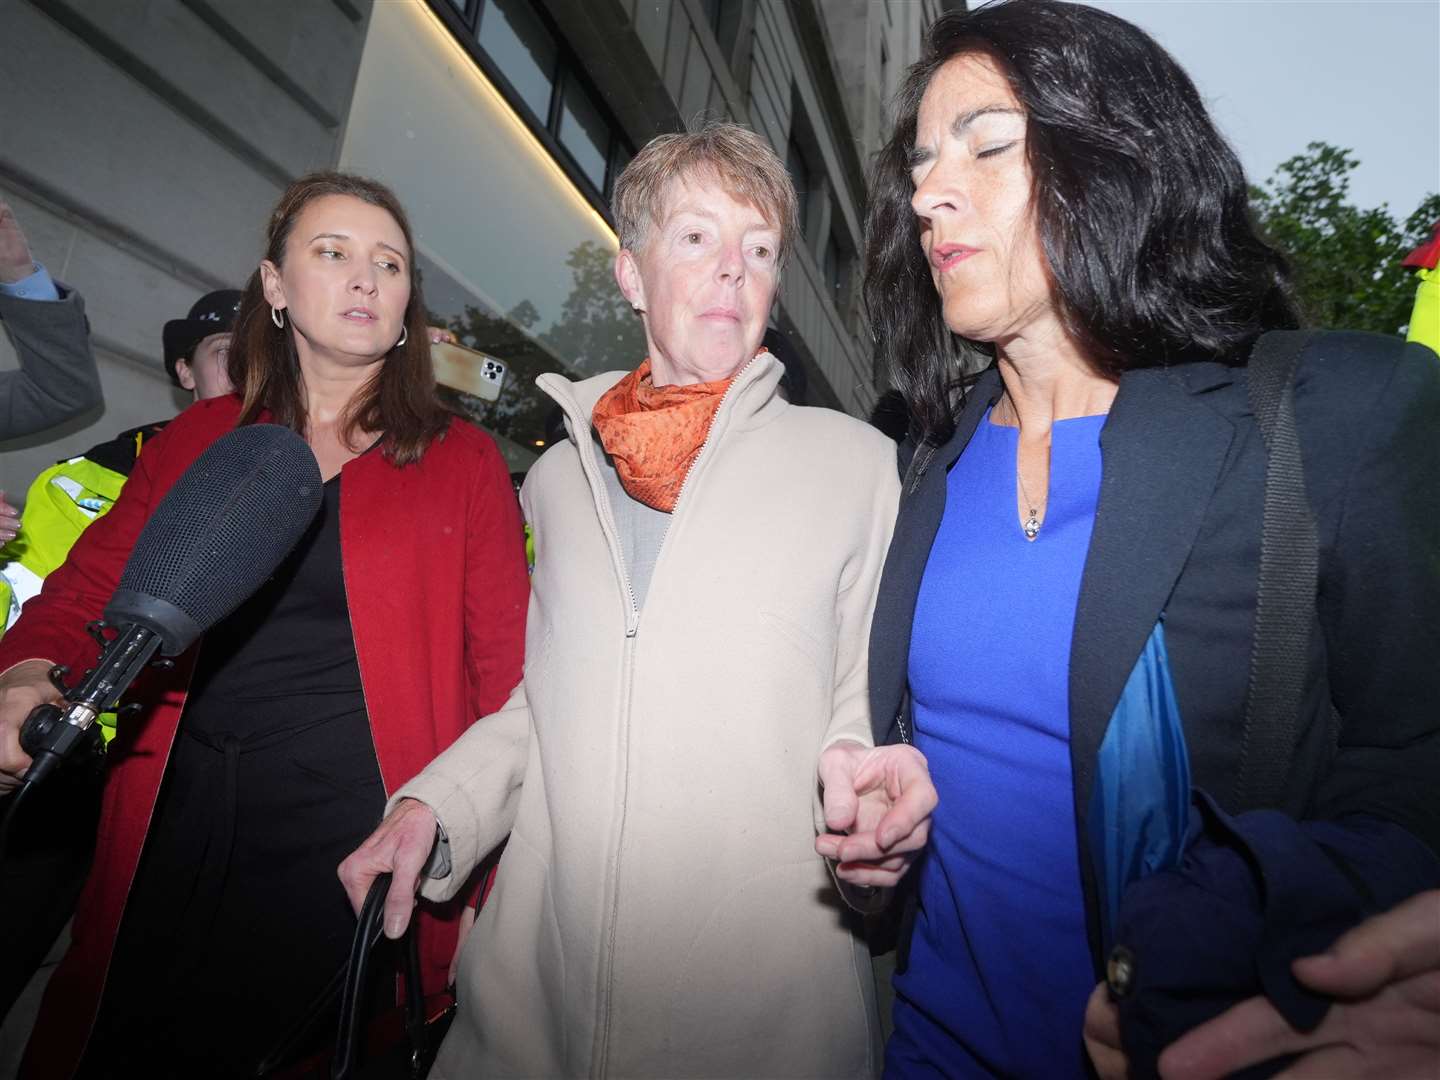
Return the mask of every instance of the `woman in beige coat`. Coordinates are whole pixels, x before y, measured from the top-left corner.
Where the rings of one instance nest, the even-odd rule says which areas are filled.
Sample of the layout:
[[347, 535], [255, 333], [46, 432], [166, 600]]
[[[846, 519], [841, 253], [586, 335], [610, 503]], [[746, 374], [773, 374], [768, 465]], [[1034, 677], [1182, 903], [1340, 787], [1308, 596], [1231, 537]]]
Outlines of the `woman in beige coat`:
[[416, 877], [440, 838], [421, 896], [446, 899], [508, 834], [497, 883], [458, 961], [459, 1013], [435, 1066], [435, 1076], [568, 1076], [855, 1077], [874, 1072], [877, 1022], [868, 957], [827, 871], [865, 895], [896, 882], [924, 842], [934, 795], [923, 760], [911, 747], [872, 748], [867, 703], [867, 636], [899, 493], [891, 443], [838, 411], [791, 406], [779, 392], [782, 365], [759, 347], [795, 228], [795, 197], [782, 163], [755, 133], [719, 123], [694, 134], [662, 136], [639, 153], [616, 184], [617, 280], [644, 322], [650, 356], [634, 373], [607, 373], [576, 383], [545, 374], [539, 384], [563, 409], [569, 436], [533, 466], [520, 497], [537, 542], [524, 681], [501, 712], [485, 717], [399, 794], [382, 826], [340, 869], [356, 906], [377, 873], [396, 871], [385, 928], [394, 937], [408, 921]]

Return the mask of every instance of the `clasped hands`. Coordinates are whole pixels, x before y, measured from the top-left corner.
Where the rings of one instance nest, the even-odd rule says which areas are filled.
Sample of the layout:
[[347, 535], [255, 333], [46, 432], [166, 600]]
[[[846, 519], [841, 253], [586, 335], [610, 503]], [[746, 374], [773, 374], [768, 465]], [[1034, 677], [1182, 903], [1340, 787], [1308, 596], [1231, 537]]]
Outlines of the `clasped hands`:
[[827, 831], [815, 838], [815, 852], [836, 862], [835, 876], [851, 885], [889, 887], [896, 885], [928, 842], [930, 818], [939, 800], [923, 754], [908, 744], [872, 747], [844, 739], [827, 748], [820, 757], [818, 776], [823, 789], [823, 809]]

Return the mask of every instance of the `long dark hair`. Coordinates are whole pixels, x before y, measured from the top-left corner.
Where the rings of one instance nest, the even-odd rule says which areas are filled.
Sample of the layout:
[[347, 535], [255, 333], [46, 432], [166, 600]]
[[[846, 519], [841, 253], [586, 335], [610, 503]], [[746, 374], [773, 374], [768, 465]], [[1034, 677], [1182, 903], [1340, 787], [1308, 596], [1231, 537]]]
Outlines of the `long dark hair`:
[[920, 243], [909, 164], [921, 98], [939, 68], [958, 55], [980, 53], [995, 60], [1027, 114], [1026, 152], [1032, 175], [1035, 222], [1051, 271], [1060, 318], [1100, 372], [1117, 378], [1124, 370], [1198, 356], [1241, 365], [1253, 340], [1265, 330], [1299, 325], [1285, 258], [1261, 238], [1250, 214], [1246, 180], [1236, 156], [1214, 126], [1190, 78], [1164, 49], [1136, 26], [1096, 8], [1051, 0], [1003, 0], [975, 10], [944, 15], [930, 27], [922, 57], [909, 71], [896, 99], [897, 126], [875, 162], [867, 220], [865, 297], [876, 337], [878, 373], [906, 397], [915, 437], [943, 442], [953, 430], [952, 400], [965, 362], [991, 349], [949, 333]]
[[[350, 443], [362, 432], [384, 432], [384, 452], [397, 466], [418, 462], [429, 443], [444, 432], [450, 422], [436, 395], [430, 354], [426, 311], [415, 264], [410, 224], [396, 196], [383, 184], [352, 174], [328, 171], [309, 174], [292, 182], [272, 211], [266, 233], [265, 258], [278, 266], [284, 262], [287, 240], [304, 208], [315, 199], [330, 195], [348, 195], [387, 211], [399, 226], [409, 249], [410, 294], [404, 318], [406, 344], [392, 348], [376, 374], [348, 405], [338, 424], [343, 438]], [[240, 424], [255, 423], [265, 411], [270, 421], [304, 434], [308, 414], [291, 324], [275, 328], [257, 269], [247, 281], [237, 318], [228, 364], [230, 378], [243, 403]]]

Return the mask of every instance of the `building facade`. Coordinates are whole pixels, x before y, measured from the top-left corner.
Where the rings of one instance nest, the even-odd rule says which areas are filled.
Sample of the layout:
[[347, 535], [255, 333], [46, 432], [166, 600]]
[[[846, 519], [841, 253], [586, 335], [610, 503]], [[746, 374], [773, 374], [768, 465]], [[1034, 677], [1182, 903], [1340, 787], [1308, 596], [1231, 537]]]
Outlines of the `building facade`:
[[[886, 101], [919, 47], [921, 29], [953, 0], [0, 0], [0, 195], [13, 205], [39, 261], [85, 296], [106, 394], [105, 410], [38, 437], [0, 444], [0, 487], [16, 496], [41, 468], [133, 426], [171, 415], [186, 403], [161, 370], [160, 328], [208, 289], [241, 286], [258, 261], [268, 211], [287, 181], [313, 168], [338, 167], [368, 174], [393, 186], [410, 214], [431, 318], [508, 368], [494, 403], [442, 386], [447, 401], [496, 435], [514, 469], [524, 469], [552, 436], [548, 404], [532, 386], [542, 370], [579, 376], [636, 365], [645, 350], [640, 325], [614, 285], [610, 266], [617, 246], [607, 202], [615, 176], [650, 137], [710, 118], [739, 119], [764, 135], [787, 162], [800, 193], [804, 244], [788, 265], [772, 320], [803, 367], [808, 401], [865, 415], [874, 399], [867, 322], [859, 294], [859, 256], [868, 164], [887, 132]], [[0, 367], [15, 364], [8, 342], [0, 341]]]

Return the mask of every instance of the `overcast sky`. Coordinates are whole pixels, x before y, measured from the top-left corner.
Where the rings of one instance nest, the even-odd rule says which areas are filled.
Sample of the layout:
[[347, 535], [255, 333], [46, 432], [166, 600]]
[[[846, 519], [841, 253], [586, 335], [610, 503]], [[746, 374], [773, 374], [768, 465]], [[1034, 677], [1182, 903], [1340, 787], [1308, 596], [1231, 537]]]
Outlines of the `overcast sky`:
[[1388, 202], [1395, 217], [1403, 221], [1426, 194], [1440, 189], [1440, 0], [1088, 0], [1147, 29], [1189, 71], [1222, 130], [1237, 150], [1252, 183], [1270, 178], [1279, 162], [1301, 152], [1312, 139], [1352, 150], [1361, 163], [1352, 178], [1351, 201], [1364, 208]]

